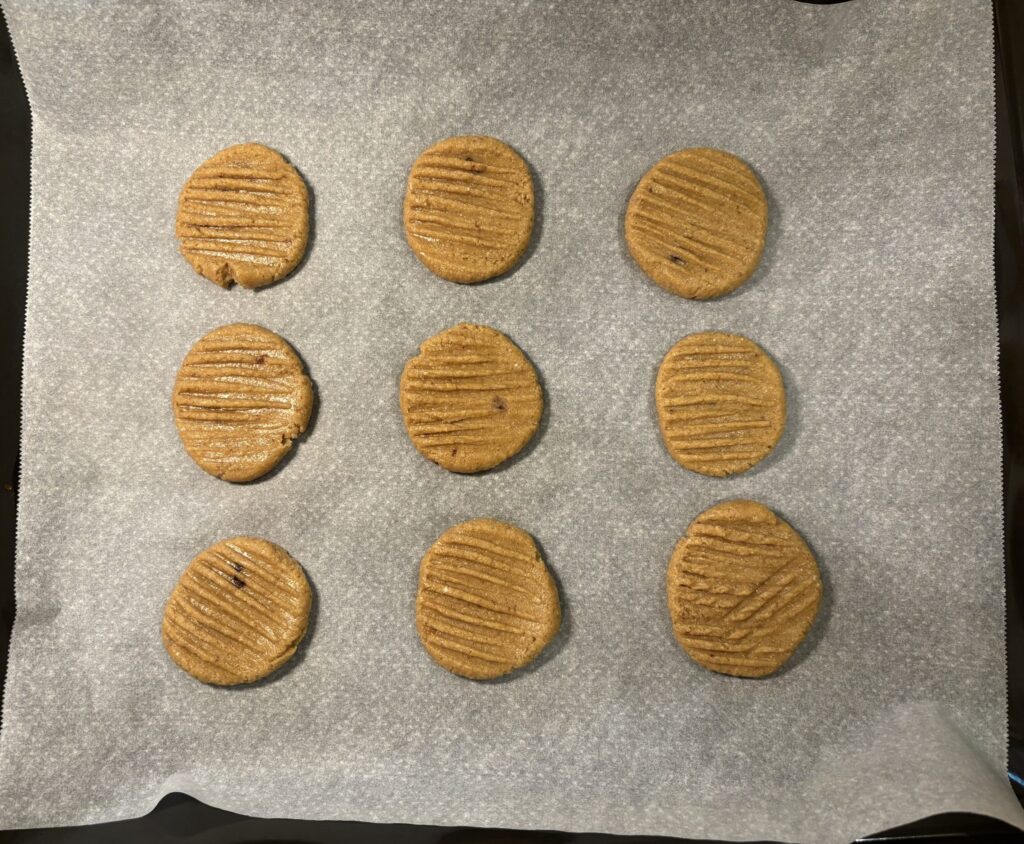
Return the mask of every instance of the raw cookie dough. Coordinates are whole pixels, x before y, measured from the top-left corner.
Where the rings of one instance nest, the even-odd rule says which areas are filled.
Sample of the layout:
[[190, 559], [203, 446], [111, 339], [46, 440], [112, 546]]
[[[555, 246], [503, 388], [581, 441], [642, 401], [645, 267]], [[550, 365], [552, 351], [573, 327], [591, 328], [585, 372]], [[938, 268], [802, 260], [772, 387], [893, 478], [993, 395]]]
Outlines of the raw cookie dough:
[[696, 662], [712, 671], [742, 677], [761, 677], [777, 671], [793, 653], [811, 627], [821, 602], [822, 584], [816, 560], [801, 536], [786, 522], [760, 503], [735, 499], [715, 505], [697, 516], [675, 548], [668, 568], [667, 593], [670, 614], [677, 641]]
[[203, 163], [187, 180], [180, 195], [176, 229], [182, 254], [199, 274], [225, 288], [236, 282], [243, 287], [259, 288], [284, 278], [299, 264], [306, 250], [309, 230], [307, 186], [294, 167], [275, 151], [260, 144], [246, 143], [224, 149]]
[[629, 202], [625, 219], [625, 240], [634, 259], [653, 281], [677, 295], [692, 299], [707, 299], [730, 293], [750, 277], [761, 258], [767, 226], [767, 200], [758, 178], [742, 160], [722, 150], [698, 148], [677, 151], [660, 160], [642, 177]]
[[770, 453], [782, 436], [786, 415], [786, 399], [782, 378], [774, 362], [757, 344], [742, 336], [715, 332], [688, 335], [671, 348], [661, 363], [656, 379], [655, 399], [663, 441], [671, 456], [684, 467], [706, 475], [721, 477], [749, 469]]
[[543, 396], [534, 368], [519, 348], [503, 334], [486, 326], [460, 324], [424, 341], [418, 355], [407, 362], [400, 380], [400, 404], [407, 432], [418, 451], [430, 460], [453, 472], [474, 473], [494, 467], [516, 454], [527, 444], [537, 430], [543, 410]]
[[437, 663], [455, 674], [472, 679], [489, 679], [501, 676], [529, 664], [551, 640], [561, 625], [561, 612], [557, 588], [531, 536], [516, 526], [489, 519], [474, 519], [446, 530], [421, 560], [416, 608], [417, 629], [424, 647]]
[[177, 665], [200, 681], [216, 685], [234, 685], [255, 682], [279, 668], [292, 657], [306, 633], [311, 603], [311, 588], [300, 565], [284, 549], [263, 539], [241, 536], [219, 542], [202, 552], [190, 562], [172, 592], [164, 612], [162, 631], [164, 647]]
[[529, 242], [534, 222], [534, 192], [529, 168], [518, 154], [503, 142], [487, 136], [459, 136], [440, 141], [422, 153], [411, 168], [404, 206], [405, 237], [416, 256], [436, 275], [454, 282], [473, 283], [493, 278], [507, 272], [520, 260]]
[[176, 424], [186, 451], [200, 467], [216, 477], [235, 482], [251, 481], [272, 470], [291, 448], [293, 440], [305, 430], [312, 410], [313, 390], [300, 359], [286, 340], [258, 325], [238, 323], [219, 327], [198, 340], [183, 360], [174, 387], [172, 401]]

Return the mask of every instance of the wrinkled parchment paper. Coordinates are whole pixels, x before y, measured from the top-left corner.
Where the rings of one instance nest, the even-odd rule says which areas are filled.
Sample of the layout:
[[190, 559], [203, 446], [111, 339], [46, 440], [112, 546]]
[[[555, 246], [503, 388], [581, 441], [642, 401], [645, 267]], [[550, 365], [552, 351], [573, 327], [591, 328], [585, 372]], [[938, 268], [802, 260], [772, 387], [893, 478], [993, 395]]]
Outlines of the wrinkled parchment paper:
[[[0, 743], [0, 822], [7, 826], [75, 824], [141, 815], [172, 789], [243, 814], [837, 842], [934, 812], [964, 809], [1022, 822], [1004, 775], [1006, 733], [999, 416], [993, 283], [993, 105], [991, 15], [988, 2], [721, 3], [368, 2], [348, 4], [3, 0], [34, 111], [32, 227], [15, 629]], [[666, 561], [689, 520], [715, 500], [756, 497], [790, 520], [816, 550], [826, 582], [825, 606], [809, 640], [779, 677], [751, 682], [714, 675], [693, 664], [673, 641], [664, 600]], [[511, 520], [535, 535], [560, 583], [567, 613], [562, 633], [535, 666], [503, 682], [475, 684], [443, 672], [424, 654], [412, 623], [417, 567], [423, 552], [448, 525], [479, 515]], [[318, 595], [311, 640], [293, 666], [269, 682], [238, 691], [204, 687], [178, 670], [163, 653], [158, 628], [167, 594], [191, 556], [220, 538], [249, 531], [284, 545], [305, 567]], [[314, 427], [280, 473], [245, 487], [204, 475], [183, 452], [170, 414], [170, 387], [185, 350], [211, 327], [237, 320], [259, 322], [288, 338], [306, 360], [320, 399]], [[725, 147], [754, 165], [771, 198], [767, 252], [754, 280], [733, 296], [702, 304], [675, 298], [649, 282], [627, 256], [620, 223], [633, 184], [660, 156], [684, 146]], [[419, 457], [405, 436], [396, 399], [399, 371], [422, 339], [463, 319], [497, 326], [528, 352], [544, 378], [548, 411], [537, 443], [506, 468], [476, 477], [453, 476]], [[465, 288], [432, 277], [405, 246], [399, 216], [408, 166], [427, 144], [457, 133], [495, 134], [519, 149], [535, 171], [540, 205], [535, 243], [519, 270], [498, 282]], [[290, 280], [262, 292], [224, 291], [196, 276], [178, 253], [173, 231], [178, 191], [192, 169], [219, 148], [254, 139], [282, 150], [302, 171], [315, 197], [315, 232], [307, 260]], [[744, 333], [780, 362], [791, 402], [788, 429], [778, 451], [755, 471], [724, 481], [679, 468], [659, 443], [651, 389], [661, 355], [685, 333], [712, 328]]]

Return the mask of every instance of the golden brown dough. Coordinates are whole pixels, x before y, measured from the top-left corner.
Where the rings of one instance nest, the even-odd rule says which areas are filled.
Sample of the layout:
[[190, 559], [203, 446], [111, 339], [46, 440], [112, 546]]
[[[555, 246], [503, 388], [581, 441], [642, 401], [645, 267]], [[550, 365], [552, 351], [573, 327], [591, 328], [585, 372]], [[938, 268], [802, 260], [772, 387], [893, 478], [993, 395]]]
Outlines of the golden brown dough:
[[175, 383], [172, 400], [176, 424], [186, 451], [203, 470], [227, 481], [242, 482], [256, 479], [275, 467], [291, 448], [293, 441], [306, 429], [312, 409], [313, 391], [300, 359], [286, 341], [266, 328], [238, 322], [215, 329], [196, 342], [185, 357]]
[[534, 216], [534, 192], [529, 168], [517, 153], [499, 139], [483, 136], [459, 136], [440, 141], [422, 153], [411, 169], [404, 206], [405, 237], [416, 256], [436, 275], [454, 282], [473, 283], [493, 278], [510, 270], [525, 252], [532, 232]]
[[485, 326], [460, 324], [429, 339], [421, 345], [419, 354], [407, 362], [400, 380], [400, 404], [408, 434], [418, 451], [430, 460], [453, 472], [473, 473], [494, 467], [516, 454], [527, 444], [537, 430], [543, 410], [543, 396], [534, 368], [519, 348], [500, 332]]
[[704, 332], [687, 336], [670, 349], [663, 360], [656, 379], [655, 398], [663, 441], [671, 456], [684, 467], [706, 475], [720, 477], [748, 470], [767, 456], [779, 441], [785, 425], [786, 409], [785, 391], [780, 373], [772, 360], [757, 344], [742, 336], [715, 332]]
[[176, 229], [182, 254], [199, 274], [225, 288], [236, 282], [247, 289], [261, 287], [282, 279], [296, 267], [305, 253], [309, 230], [308, 191], [305, 183], [294, 167], [275, 151], [260, 144], [246, 143], [224, 149], [203, 163], [187, 180], [180, 195]]
[[629, 251], [646, 274], [661, 287], [686, 298], [707, 299], [730, 293], [750, 277], [761, 258], [767, 226], [767, 200], [758, 178], [744, 162], [729, 153], [717, 149], [696, 148], [677, 151], [658, 161], [641, 179], [628, 204], [625, 221], [625, 234]]
[[451, 672], [472, 679], [492, 679], [529, 664], [553, 638], [562, 620], [557, 588], [531, 536], [515, 526], [491, 519], [476, 519], [456, 525], [443, 533], [421, 561], [416, 609], [417, 630], [424, 647], [436, 662]]
[[309, 585], [301, 566], [284, 550], [269, 541], [252, 537], [241, 536], [219, 542], [192, 559], [174, 588], [165, 609], [162, 626], [163, 645], [175, 663], [198, 680], [215, 685], [235, 685], [249, 683], [265, 677], [287, 662], [294, 654], [307, 629], [312, 597]]
[[821, 600], [822, 586], [817, 563], [805, 542], [789, 524], [760, 503], [736, 499], [715, 505], [696, 517], [676, 547], [668, 568], [667, 593], [670, 614], [677, 641], [695, 661], [712, 671], [742, 677], [762, 677], [779, 669], [802, 641], [814, 621]]

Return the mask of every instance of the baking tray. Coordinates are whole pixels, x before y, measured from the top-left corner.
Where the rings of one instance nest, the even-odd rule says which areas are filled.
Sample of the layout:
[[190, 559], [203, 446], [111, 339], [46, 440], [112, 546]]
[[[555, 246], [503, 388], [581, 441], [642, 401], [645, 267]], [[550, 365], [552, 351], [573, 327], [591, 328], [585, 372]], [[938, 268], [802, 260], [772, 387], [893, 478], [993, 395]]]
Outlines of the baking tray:
[[[1003, 410], [1009, 744], [1007, 773], [1019, 799], [1024, 800], [1024, 481], [1024, 179], [1024, 114], [1021, 91], [1024, 80], [1024, 2], [998, 0], [994, 3], [996, 82], [996, 220], [994, 248], [1000, 344], [1001, 397]], [[0, 291], [0, 393], [7, 400], [0, 404], [0, 677], [4, 677], [14, 613], [15, 525], [20, 433], [20, 384], [28, 263], [31, 122], [27, 100], [4, 21], [0, 29], [0, 265], [4, 269]], [[174, 794], [165, 797], [151, 813], [138, 819], [94, 826], [0, 832], [0, 842], [195, 842], [201, 844], [272, 841], [413, 844], [491, 842], [571, 842], [599, 844], [684, 841], [675, 839], [553, 832], [519, 832], [398, 825], [249, 818], [206, 806], [188, 795]], [[869, 840], [935, 842], [953, 839], [987, 842], [1024, 840], [1024, 835], [999, 822], [971, 815], [949, 813], [872, 836]]]

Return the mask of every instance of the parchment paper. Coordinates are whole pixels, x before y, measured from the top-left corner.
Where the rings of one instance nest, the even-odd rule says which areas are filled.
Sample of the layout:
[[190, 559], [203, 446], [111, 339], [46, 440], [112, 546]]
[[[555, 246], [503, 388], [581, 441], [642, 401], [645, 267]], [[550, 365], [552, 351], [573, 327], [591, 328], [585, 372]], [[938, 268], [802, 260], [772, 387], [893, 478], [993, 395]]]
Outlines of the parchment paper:
[[[993, 86], [991, 13], [988, 2], [710, 3], [371, 2], [366, 4], [4, 1], [34, 113], [32, 225], [15, 625], [0, 743], [0, 821], [7, 826], [75, 824], [141, 815], [172, 789], [242, 814], [837, 842], [938, 811], [975, 811], [1022, 823], [1007, 782], [1000, 453], [993, 284]], [[716, 500], [754, 496], [790, 520], [816, 550], [827, 586], [823, 611], [808, 642], [779, 677], [749, 682], [707, 673], [673, 642], [663, 594], [667, 558], [690, 519]], [[562, 633], [535, 667], [501, 683], [473, 684], [438, 669], [419, 645], [412, 616], [419, 558], [446, 526], [479, 515], [511, 520], [535, 535], [560, 583], [567, 613]], [[238, 691], [204, 687], [174, 667], [162, 649], [158, 627], [168, 592], [191, 556], [218, 539], [248, 531], [282, 544], [304, 565], [317, 591], [315, 624], [300, 660], [272, 681]], [[187, 348], [213, 326], [236, 320], [259, 322], [289, 338], [306, 360], [320, 399], [314, 427], [282, 470], [262, 482], [236, 487], [203, 474], [183, 452], [169, 411], [172, 380]], [[755, 279], [735, 295], [706, 304], [677, 299], [646, 280], [623, 248], [621, 216], [634, 183], [662, 155], [685, 146], [729, 149], [755, 166], [771, 197], [767, 251]], [[532, 358], [544, 379], [548, 410], [536, 444], [506, 468], [476, 477], [454, 476], [420, 458], [404, 435], [396, 394], [399, 371], [422, 339], [461, 320], [505, 330]], [[464, 288], [432, 277], [405, 246], [399, 217], [408, 166], [427, 144], [456, 133], [494, 134], [515, 146], [534, 168], [540, 203], [535, 244], [519, 270], [495, 283]], [[306, 261], [292, 279], [258, 293], [222, 290], [197, 276], [178, 254], [173, 231], [178, 190], [191, 171], [218, 148], [253, 139], [280, 149], [301, 169], [315, 196], [315, 235]], [[709, 328], [744, 333], [780, 361], [791, 405], [786, 437], [759, 469], [726, 481], [680, 469], [660, 445], [651, 393], [661, 355], [684, 334]]]

